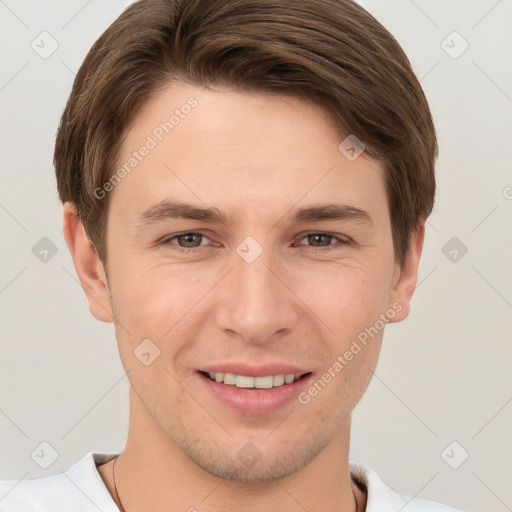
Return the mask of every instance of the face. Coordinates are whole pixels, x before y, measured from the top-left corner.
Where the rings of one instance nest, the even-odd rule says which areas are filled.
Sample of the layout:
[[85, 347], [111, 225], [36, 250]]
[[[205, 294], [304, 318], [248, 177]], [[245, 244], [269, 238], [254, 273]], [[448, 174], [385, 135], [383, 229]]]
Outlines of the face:
[[338, 149], [343, 138], [318, 106], [290, 97], [234, 92], [227, 89], [205, 90], [190, 85], [174, 84], [153, 97], [136, 116], [119, 155], [118, 168], [128, 163], [111, 188], [107, 235], [108, 286], [120, 353], [134, 393], [160, 433], [198, 465], [214, 475], [234, 480], [259, 481], [284, 477], [306, 465], [347, 428], [351, 412], [368, 385], [379, 354], [384, 322], [403, 319], [407, 299], [398, 287], [400, 268], [395, 264], [383, 166], [363, 153], [354, 160]]

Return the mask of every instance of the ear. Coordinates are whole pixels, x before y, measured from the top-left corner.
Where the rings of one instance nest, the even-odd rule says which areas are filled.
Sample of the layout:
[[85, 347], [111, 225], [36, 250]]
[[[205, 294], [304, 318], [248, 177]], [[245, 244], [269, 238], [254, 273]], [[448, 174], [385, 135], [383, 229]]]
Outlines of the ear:
[[389, 323], [399, 322], [403, 320], [409, 315], [410, 309], [410, 302], [414, 293], [416, 286], [418, 274], [418, 269], [424, 241], [424, 224], [421, 224], [415, 232], [411, 236], [410, 245], [404, 262], [402, 266], [396, 264], [394, 274], [392, 289], [389, 302], [388, 307], [393, 309], [396, 313], [395, 317], [389, 319]]
[[69, 202], [65, 202], [63, 211], [64, 238], [71, 254], [77, 274], [88, 299], [90, 311], [95, 318], [104, 322], [113, 323], [113, 318], [107, 280], [104, 267], [99, 257], [95, 247], [89, 239], [83, 226], [79, 219], [75, 205]]

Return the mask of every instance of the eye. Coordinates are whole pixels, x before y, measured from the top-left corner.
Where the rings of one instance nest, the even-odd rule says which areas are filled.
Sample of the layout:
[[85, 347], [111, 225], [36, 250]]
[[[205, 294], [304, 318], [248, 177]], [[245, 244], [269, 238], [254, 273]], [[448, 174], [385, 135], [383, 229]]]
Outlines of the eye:
[[182, 252], [195, 252], [195, 249], [201, 246], [206, 245], [208, 240], [209, 240], [205, 234], [200, 232], [186, 232], [188, 233], [177, 234], [162, 240], [162, 244], [167, 245], [173, 246], [172, 248]]
[[[162, 240], [162, 244], [170, 247], [175, 250], [185, 253], [192, 253], [197, 252], [201, 246], [206, 246], [210, 240], [205, 233], [199, 232], [188, 232], [174, 235], [173, 235]], [[316, 252], [325, 252], [350, 244], [350, 240], [346, 237], [329, 233], [308, 233], [294, 245], [308, 245]]]
[[[349, 239], [347, 237], [339, 236], [329, 233], [311, 233], [306, 235], [299, 241], [298, 245], [309, 245], [319, 251], [324, 252], [331, 250], [350, 243]], [[308, 243], [302, 243], [305, 239]]]

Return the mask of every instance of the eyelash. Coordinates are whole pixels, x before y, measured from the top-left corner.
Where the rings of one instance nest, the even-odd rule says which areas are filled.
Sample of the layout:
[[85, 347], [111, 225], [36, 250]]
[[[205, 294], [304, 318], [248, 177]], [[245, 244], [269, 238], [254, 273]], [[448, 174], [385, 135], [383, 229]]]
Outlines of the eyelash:
[[[301, 241], [309, 236], [316, 235], [320, 235], [330, 237], [338, 241], [338, 244], [330, 244], [324, 247], [318, 247], [310, 246], [312, 250], [316, 253], [318, 252], [325, 253], [342, 246], [349, 245], [349, 241], [339, 237], [334, 234], [326, 232], [311, 232], [305, 234], [299, 241]], [[201, 246], [193, 248], [185, 248], [170, 242], [181, 236], [190, 235], [199, 235], [205, 238], [209, 238], [205, 233], [198, 231], [193, 232], [187, 232], [175, 235], [165, 239], [162, 242], [163, 245], [169, 245], [173, 246], [172, 249], [186, 254], [197, 253]], [[308, 245], [306, 244], [301, 244], [297, 243], [297, 245]]]

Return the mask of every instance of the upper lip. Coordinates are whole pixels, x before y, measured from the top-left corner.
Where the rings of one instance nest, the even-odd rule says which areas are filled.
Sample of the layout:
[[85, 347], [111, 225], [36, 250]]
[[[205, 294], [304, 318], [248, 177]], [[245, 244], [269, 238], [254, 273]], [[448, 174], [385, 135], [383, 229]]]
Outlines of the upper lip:
[[199, 369], [199, 371], [207, 373], [229, 373], [251, 377], [256, 377], [281, 374], [290, 374], [301, 375], [309, 372], [303, 368], [294, 365], [275, 363], [271, 363], [257, 366], [246, 363], [220, 363], [206, 366]]

